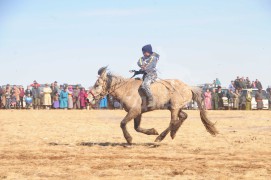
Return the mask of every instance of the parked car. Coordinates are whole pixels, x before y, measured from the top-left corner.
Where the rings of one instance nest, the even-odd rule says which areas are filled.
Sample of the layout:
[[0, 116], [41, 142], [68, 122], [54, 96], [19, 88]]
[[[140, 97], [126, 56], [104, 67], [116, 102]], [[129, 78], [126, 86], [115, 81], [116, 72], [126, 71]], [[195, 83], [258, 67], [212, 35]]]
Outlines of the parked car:
[[[258, 89], [243, 89], [241, 93], [241, 96], [246, 96], [247, 93], [251, 93], [252, 99], [251, 105], [251, 109], [255, 109], [253, 110], [257, 109], [257, 103], [255, 99], [255, 94], [257, 93]], [[264, 90], [262, 90], [263, 98], [263, 109], [269, 110], [267, 109], [269, 109], [269, 105], [267, 97], [267, 92]]]

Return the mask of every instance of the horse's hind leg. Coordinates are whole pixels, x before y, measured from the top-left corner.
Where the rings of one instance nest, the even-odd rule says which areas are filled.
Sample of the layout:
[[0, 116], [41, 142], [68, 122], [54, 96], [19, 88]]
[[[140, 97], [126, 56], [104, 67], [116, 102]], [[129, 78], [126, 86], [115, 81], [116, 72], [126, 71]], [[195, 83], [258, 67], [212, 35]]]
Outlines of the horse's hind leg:
[[142, 115], [137, 116], [134, 120], [134, 129], [138, 132], [139, 132], [149, 135], [159, 135], [159, 134], [154, 128], [150, 129], [145, 129], [140, 127], [140, 126]]
[[156, 139], [155, 142], [161, 142], [167, 135], [170, 131], [170, 127], [169, 127], [161, 133]]
[[[169, 132], [173, 131], [174, 135], [172, 139], [173, 139], [177, 131], [179, 124], [179, 120], [178, 116], [179, 110], [171, 110], [171, 121], [169, 127], [165, 130], [156, 138], [155, 142], [160, 142], [166, 137]], [[172, 138], [172, 134], [171, 132], [171, 136]]]
[[180, 109], [181, 110], [176, 111], [174, 110], [170, 113], [172, 113], [172, 117], [170, 125], [171, 138], [174, 139], [176, 135], [177, 132], [182, 124], [185, 120], [186, 118], [187, 120], [188, 115]]

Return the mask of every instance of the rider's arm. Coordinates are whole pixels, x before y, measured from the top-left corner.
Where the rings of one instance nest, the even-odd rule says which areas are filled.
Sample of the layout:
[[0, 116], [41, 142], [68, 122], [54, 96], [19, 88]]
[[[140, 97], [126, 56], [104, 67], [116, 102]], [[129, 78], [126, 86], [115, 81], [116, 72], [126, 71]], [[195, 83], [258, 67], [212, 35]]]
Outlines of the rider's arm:
[[141, 69], [144, 65], [144, 62], [142, 57], [138, 60], [137, 64]]

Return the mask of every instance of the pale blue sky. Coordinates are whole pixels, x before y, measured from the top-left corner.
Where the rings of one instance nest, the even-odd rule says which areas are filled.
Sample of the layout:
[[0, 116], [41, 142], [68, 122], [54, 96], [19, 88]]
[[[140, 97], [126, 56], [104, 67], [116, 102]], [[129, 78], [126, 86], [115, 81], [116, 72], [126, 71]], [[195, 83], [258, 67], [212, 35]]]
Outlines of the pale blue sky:
[[228, 86], [229, 82], [237, 76], [249, 76], [253, 81], [256, 77], [261, 80], [264, 86], [271, 85], [270, 71], [271, 67], [271, 0], [205, 0], [192, 0], [188, 1], [174, 0], [139, 0], [135, 1], [113, 0], [80, 0], [76, 1], [60, 0], [0, 0], [0, 55], [1, 69], [0, 84], [29, 84], [36, 80], [41, 83], [57, 81], [61, 83], [81, 83], [86, 87], [92, 86], [97, 77], [97, 70], [102, 66], [108, 65], [111, 71], [127, 77], [131, 76], [129, 69], [137, 69], [136, 62], [142, 54], [141, 49], [143, 45], [151, 43], [154, 50], [161, 55], [158, 67], [160, 78], [176, 78], [192, 85], [209, 82], [218, 77], [224, 86]]

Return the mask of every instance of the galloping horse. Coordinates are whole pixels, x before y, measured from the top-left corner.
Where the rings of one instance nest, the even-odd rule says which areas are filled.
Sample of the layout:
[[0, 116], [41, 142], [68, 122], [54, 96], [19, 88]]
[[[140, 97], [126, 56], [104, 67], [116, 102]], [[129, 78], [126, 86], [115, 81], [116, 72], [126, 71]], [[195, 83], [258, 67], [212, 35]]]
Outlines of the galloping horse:
[[[128, 131], [127, 132], [126, 124], [134, 118], [134, 127], [136, 131], [149, 135], [159, 135], [155, 141], [156, 142], [161, 142], [170, 131], [171, 138], [174, 139], [175, 135], [182, 124], [188, 116], [182, 109], [186, 104], [192, 100], [197, 102], [200, 112], [200, 118], [206, 129], [210, 134], [215, 136], [218, 132], [212, 122], [208, 120], [205, 109], [202, 102], [203, 101], [201, 89], [197, 88], [193, 88], [178, 80], [161, 80], [156, 82], [151, 85], [151, 90], [153, 94], [155, 105], [152, 109], [147, 109], [146, 104], [144, 104], [144, 96], [139, 91], [142, 81], [138, 79], [127, 79], [120, 76], [117, 76], [111, 73], [107, 73], [107, 67], [101, 67], [98, 72], [99, 76], [90, 94], [89, 99], [93, 99], [98, 100], [109, 94], [124, 104], [123, 106], [127, 114], [121, 122], [120, 127], [122, 128], [123, 134], [128, 144], [132, 144], [132, 138]], [[169, 126], [160, 135], [158, 133], [154, 128], [150, 129], [145, 129], [140, 126], [142, 114], [146, 112], [164, 108], [167, 107], [171, 112], [171, 120]]]

